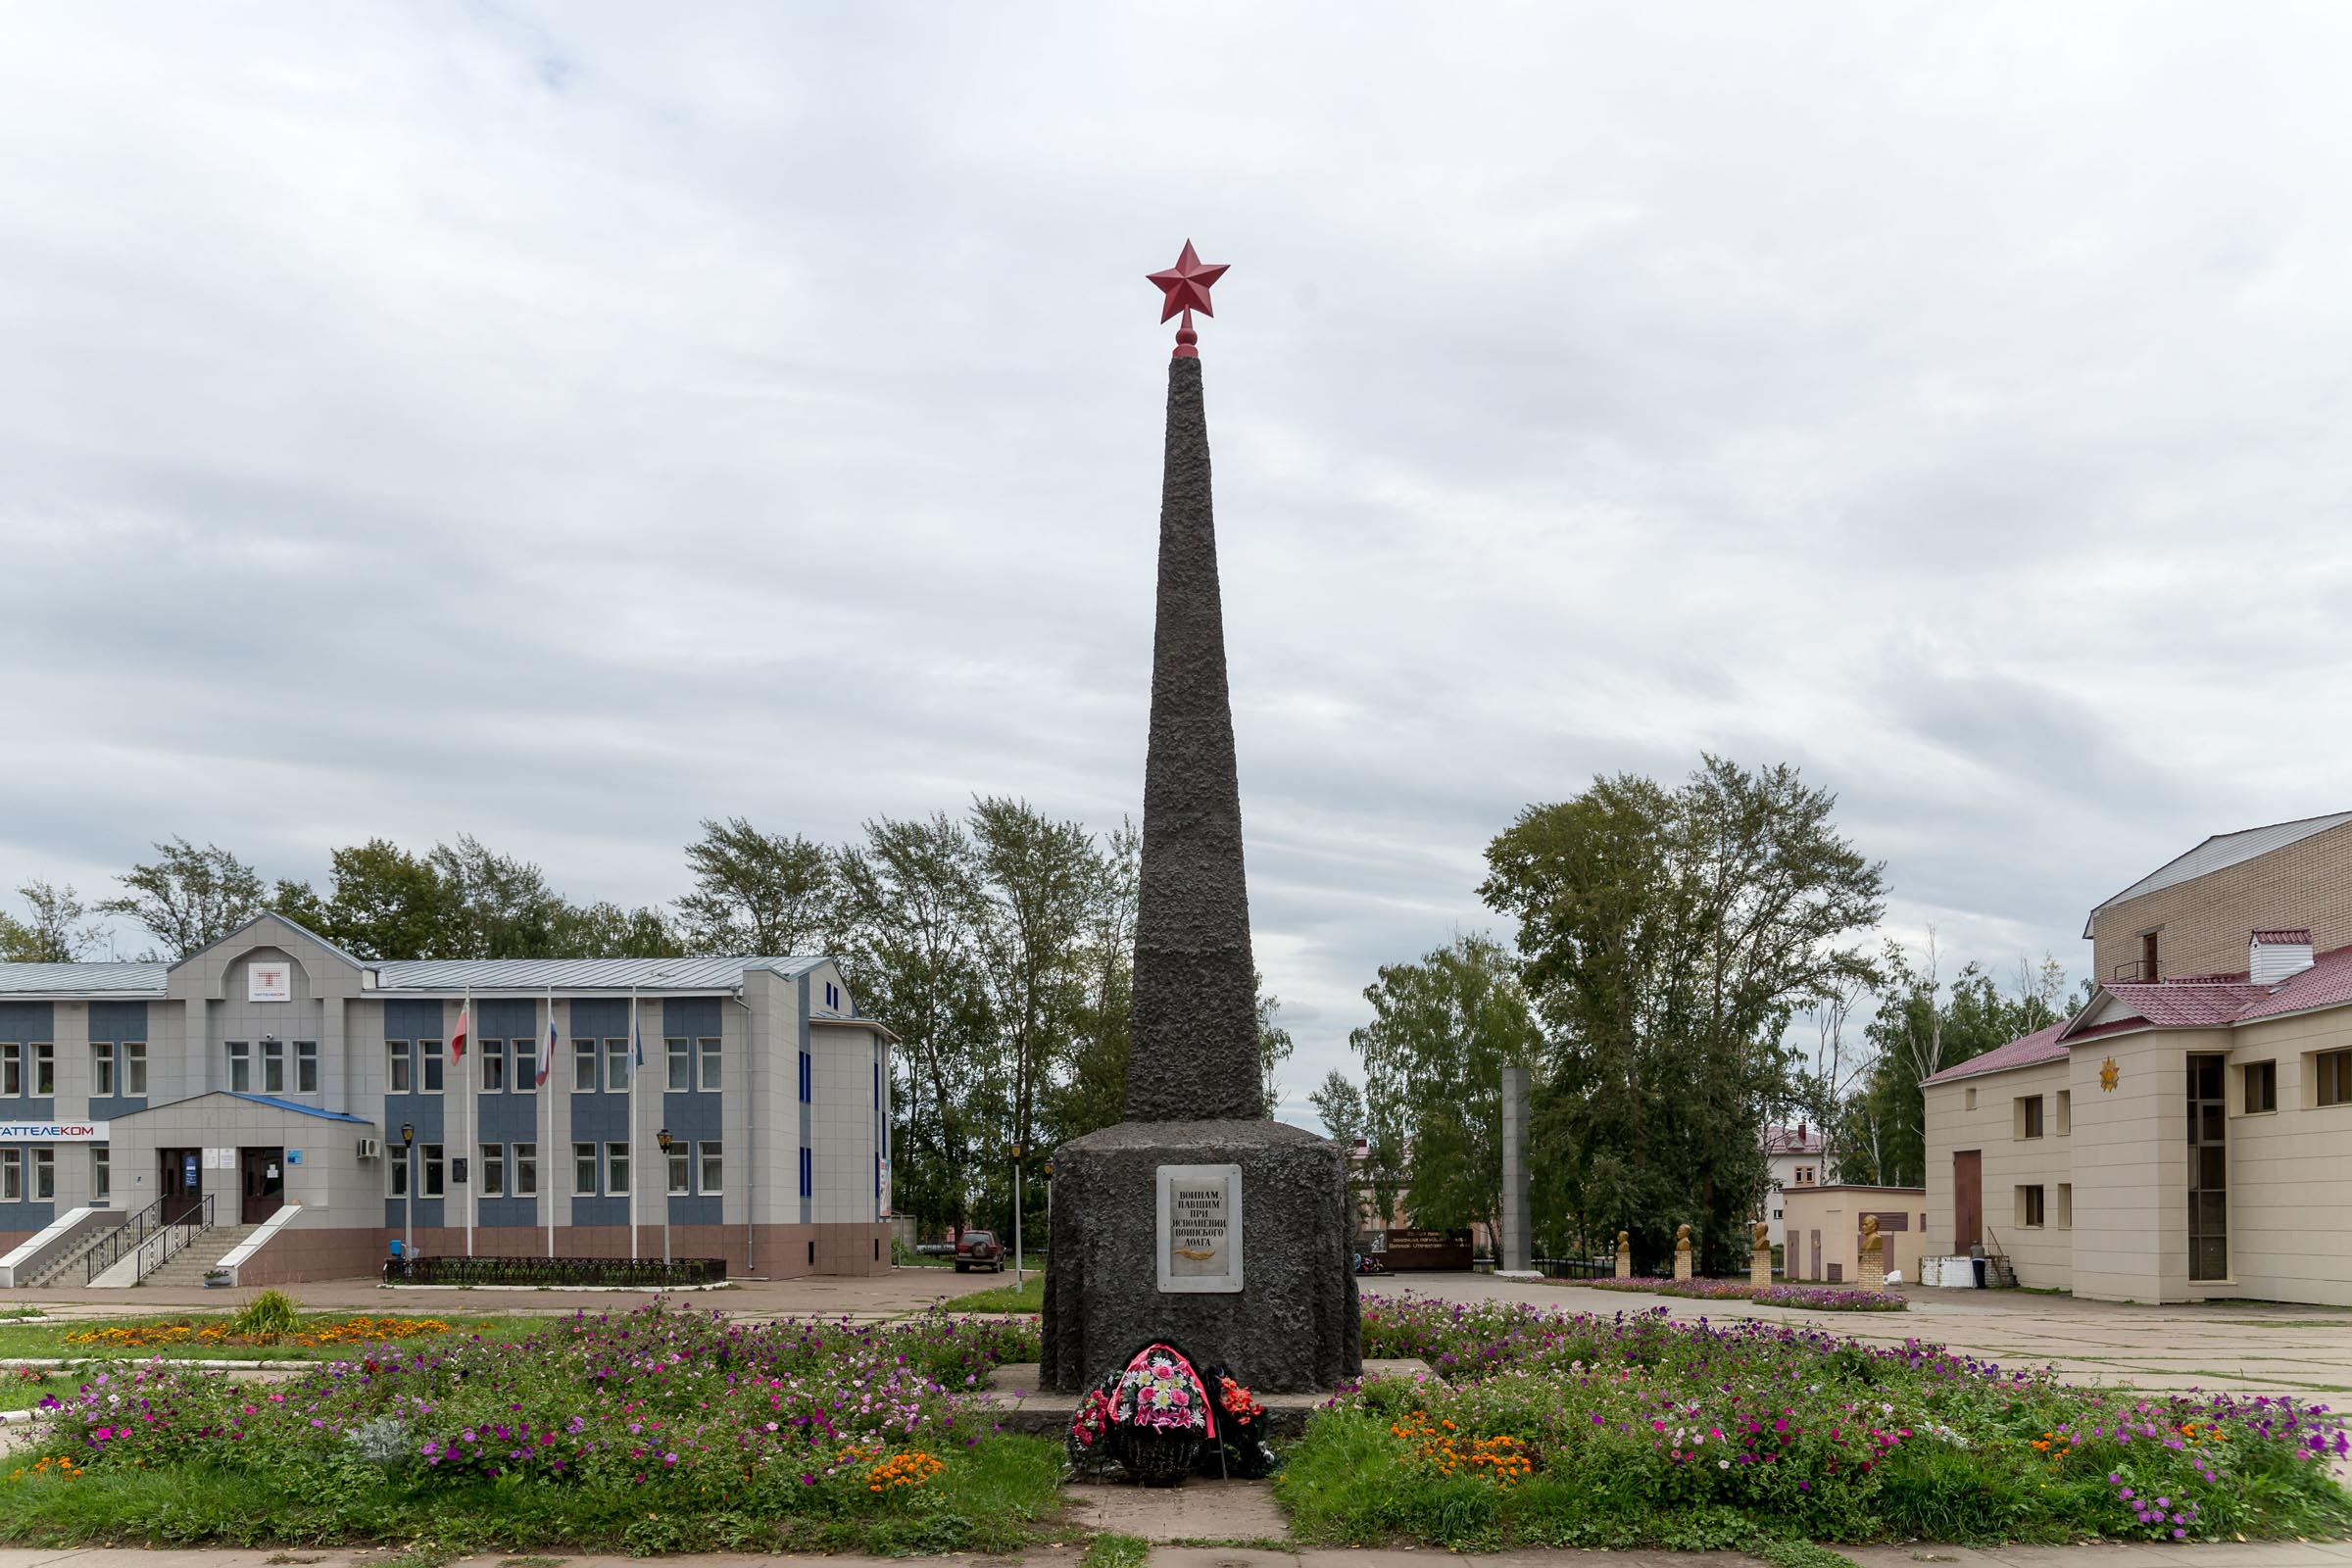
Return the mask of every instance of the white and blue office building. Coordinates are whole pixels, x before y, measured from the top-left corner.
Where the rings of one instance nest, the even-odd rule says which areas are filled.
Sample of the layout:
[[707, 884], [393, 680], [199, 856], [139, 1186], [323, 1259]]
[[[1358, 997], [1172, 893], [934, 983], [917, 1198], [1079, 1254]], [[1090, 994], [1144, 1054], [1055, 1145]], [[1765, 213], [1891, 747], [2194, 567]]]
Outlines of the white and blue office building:
[[121, 1253], [96, 1282], [122, 1285], [158, 1268], [107, 1234], [132, 1222], [177, 1226], [178, 1266], [257, 1284], [372, 1274], [397, 1239], [419, 1253], [523, 1257], [715, 1257], [737, 1275], [862, 1274], [889, 1267], [891, 1031], [859, 1013], [837, 965], [827, 956], [378, 961], [355, 957], [290, 920], [266, 914], [176, 963], [0, 964], [0, 1286], [83, 1283], [90, 1257]]

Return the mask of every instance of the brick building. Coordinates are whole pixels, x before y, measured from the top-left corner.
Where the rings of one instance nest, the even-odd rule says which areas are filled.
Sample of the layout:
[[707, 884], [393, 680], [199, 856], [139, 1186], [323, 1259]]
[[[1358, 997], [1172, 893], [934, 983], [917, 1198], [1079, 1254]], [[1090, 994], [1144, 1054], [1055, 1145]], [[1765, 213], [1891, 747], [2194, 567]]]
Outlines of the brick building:
[[2092, 997], [2073, 1017], [1926, 1079], [1928, 1256], [1965, 1254], [1978, 1246], [2010, 1258], [2020, 1282], [2105, 1299], [2168, 1301], [2235, 1298], [2352, 1304], [2352, 812], [2212, 837], [2094, 908], [2086, 925], [2098, 973]]

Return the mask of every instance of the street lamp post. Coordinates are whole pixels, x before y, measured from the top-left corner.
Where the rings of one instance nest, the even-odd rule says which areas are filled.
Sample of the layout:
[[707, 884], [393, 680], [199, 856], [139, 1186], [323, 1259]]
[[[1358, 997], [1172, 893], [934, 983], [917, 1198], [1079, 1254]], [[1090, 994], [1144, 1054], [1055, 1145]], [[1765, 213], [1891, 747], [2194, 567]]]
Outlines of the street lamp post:
[[414, 1210], [416, 1176], [413, 1153], [415, 1135], [414, 1123], [403, 1123], [401, 1130], [404, 1165], [404, 1276], [410, 1271], [414, 1257]]
[[666, 1273], [671, 1263], [670, 1201], [670, 1188], [669, 1155], [673, 1141], [670, 1131], [665, 1126], [658, 1131], [657, 1140], [663, 1158], [663, 1177], [664, 1181], [662, 1221], [664, 1269]]
[[1013, 1219], [1015, 1257], [1015, 1288], [1017, 1293], [1025, 1278], [1023, 1246], [1022, 1207], [1023, 1191], [1021, 1162], [1023, 1153], [1022, 1146], [1015, 1144], [1012, 1149], [1015, 1165], [1015, 1200]]

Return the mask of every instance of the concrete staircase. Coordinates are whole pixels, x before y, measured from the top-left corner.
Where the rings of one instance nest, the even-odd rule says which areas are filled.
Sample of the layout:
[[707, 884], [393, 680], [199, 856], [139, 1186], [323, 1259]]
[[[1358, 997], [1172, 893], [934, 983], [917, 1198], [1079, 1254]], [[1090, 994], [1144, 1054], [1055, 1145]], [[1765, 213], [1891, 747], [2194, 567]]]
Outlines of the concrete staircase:
[[85, 1285], [84, 1260], [87, 1254], [115, 1233], [111, 1230], [98, 1230], [70, 1248], [59, 1259], [42, 1269], [39, 1275], [24, 1282], [24, 1287], [36, 1289], [54, 1286], [78, 1287]]
[[261, 1227], [257, 1225], [219, 1225], [199, 1233], [159, 1267], [141, 1277], [138, 1284], [150, 1287], [202, 1287], [207, 1271]]

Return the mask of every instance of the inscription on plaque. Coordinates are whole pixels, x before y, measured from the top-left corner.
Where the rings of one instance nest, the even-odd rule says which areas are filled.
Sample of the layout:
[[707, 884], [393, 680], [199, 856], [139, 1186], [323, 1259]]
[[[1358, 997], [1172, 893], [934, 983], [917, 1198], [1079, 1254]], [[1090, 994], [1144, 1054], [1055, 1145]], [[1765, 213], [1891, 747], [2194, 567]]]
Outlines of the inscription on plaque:
[[1241, 1167], [1237, 1164], [1157, 1166], [1158, 1289], [1164, 1293], [1237, 1293], [1243, 1289]]

